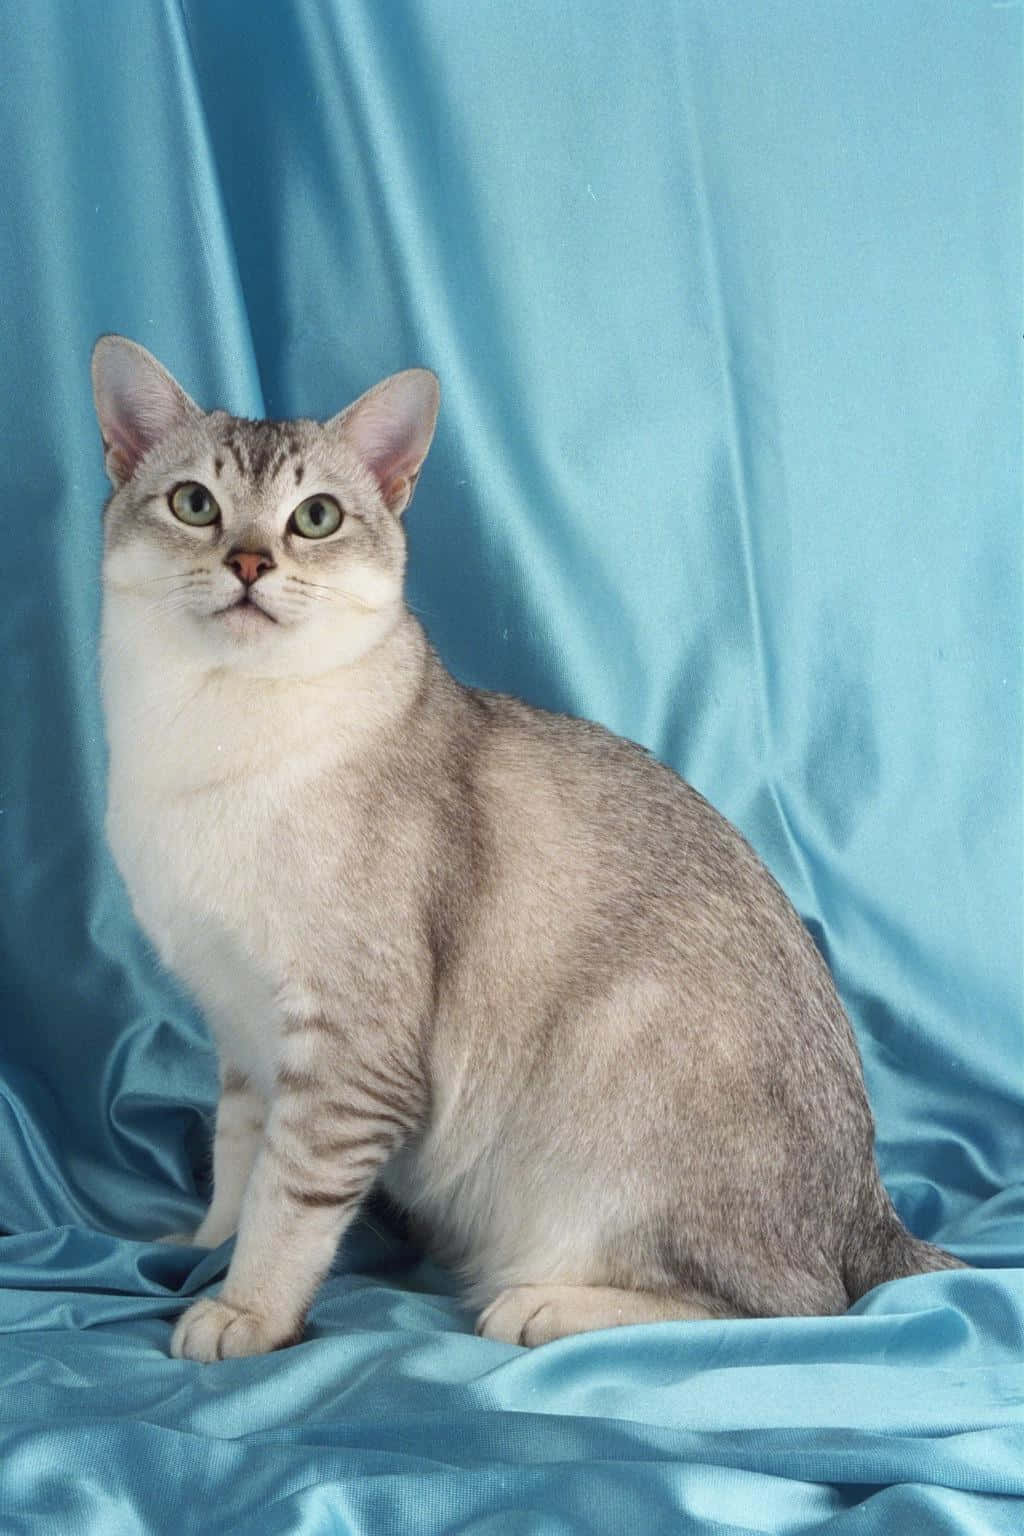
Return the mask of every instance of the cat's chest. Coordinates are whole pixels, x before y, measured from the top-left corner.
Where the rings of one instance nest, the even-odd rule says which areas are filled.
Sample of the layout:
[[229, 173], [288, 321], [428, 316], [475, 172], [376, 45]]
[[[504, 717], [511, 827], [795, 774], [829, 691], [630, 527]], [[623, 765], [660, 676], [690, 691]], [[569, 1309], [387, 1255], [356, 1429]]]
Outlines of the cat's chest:
[[258, 785], [212, 787], [178, 794], [141, 776], [111, 782], [107, 824], [110, 843], [136, 903], [172, 924], [178, 913], [256, 933], [272, 911], [279, 908], [297, 882], [283, 847], [279, 812]]
[[342, 807], [327, 815], [326, 784], [330, 774], [313, 744], [290, 740], [287, 732], [261, 753], [240, 744], [229, 720], [202, 731], [186, 719], [143, 742], [112, 731], [107, 827], [110, 844], [131, 896], [136, 916], [164, 960], [197, 994], [207, 1013], [267, 1012], [301, 955], [311, 916], [321, 907], [343, 861], [347, 818]]

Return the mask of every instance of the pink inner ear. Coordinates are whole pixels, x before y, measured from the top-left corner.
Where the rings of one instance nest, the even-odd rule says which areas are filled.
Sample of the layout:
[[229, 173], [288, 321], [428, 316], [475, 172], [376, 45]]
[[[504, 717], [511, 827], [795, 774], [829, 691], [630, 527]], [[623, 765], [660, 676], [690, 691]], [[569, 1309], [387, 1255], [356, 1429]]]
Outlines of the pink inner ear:
[[103, 427], [103, 437], [107, 455], [108, 468], [123, 480], [131, 474], [152, 443], [137, 432], [133, 432], [126, 418], [108, 418]]
[[345, 411], [339, 419], [349, 443], [375, 475], [386, 503], [394, 513], [400, 513], [409, 502], [415, 482], [432, 440], [439, 402], [439, 391], [436, 377], [427, 370], [416, 369], [395, 375], [368, 392]]
[[107, 449], [107, 468], [112, 478], [121, 483], [131, 475], [149, 449], [176, 427], [200, 414], [198, 409], [167, 371], [144, 349], [126, 339], [110, 337], [101, 339], [94, 353], [93, 376], [96, 407], [103, 439]]

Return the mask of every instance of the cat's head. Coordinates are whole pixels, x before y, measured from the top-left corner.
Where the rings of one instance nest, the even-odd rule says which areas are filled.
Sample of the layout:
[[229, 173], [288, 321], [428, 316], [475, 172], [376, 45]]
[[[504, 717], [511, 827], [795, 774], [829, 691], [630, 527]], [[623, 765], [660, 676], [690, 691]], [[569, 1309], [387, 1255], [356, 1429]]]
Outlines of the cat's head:
[[401, 520], [432, 439], [439, 403], [439, 381], [428, 370], [414, 369], [389, 377], [325, 423], [253, 421], [201, 410], [151, 354], [126, 338], [104, 335], [93, 350], [92, 378], [108, 473], [114, 488], [105, 514], [104, 603], [119, 605], [131, 622], [180, 645], [201, 663], [282, 676], [314, 675], [354, 660], [390, 631], [403, 611], [405, 537]]

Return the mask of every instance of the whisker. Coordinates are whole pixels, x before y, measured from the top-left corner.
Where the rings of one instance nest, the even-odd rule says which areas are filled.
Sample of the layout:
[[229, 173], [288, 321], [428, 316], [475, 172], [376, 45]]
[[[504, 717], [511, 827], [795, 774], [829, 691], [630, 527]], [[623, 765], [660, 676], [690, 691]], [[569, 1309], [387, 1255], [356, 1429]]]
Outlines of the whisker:
[[210, 573], [203, 567], [195, 567], [190, 569], [162, 576], [154, 577], [148, 579], [139, 585], [146, 585], [173, 579], [175, 575], [184, 577], [201, 576], [209, 578]]
[[200, 695], [206, 688], [209, 682], [209, 675], [204, 675], [199, 687], [189, 694], [180, 708], [168, 723], [168, 727], [173, 726], [184, 712], [198, 699]]
[[200, 566], [189, 570], [178, 571], [137, 581], [130, 584], [108, 582], [110, 590], [129, 594], [135, 592], [141, 588], [160, 583], [164, 583], [186, 577], [200, 577], [207, 581], [211, 579], [210, 573]]
[[367, 602], [356, 594], [342, 588], [327, 586], [323, 584], [307, 581], [297, 577], [291, 576], [285, 578], [286, 582], [292, 582], [315, 590], [329, 600], [350, 602], [368, 612], [378, 612], [377, 607]]
[[438, 618], [438, 611], [426, 609], [412, 603], [407, 597], [404, 600], [407, 608], [419, 617], [424, 618]]
[[[377, 609], [346, 589], [332, 587], [290, 575], [284, 578], [286, 583], [294, 583], [324, 594], [329, 597], [339, 597], [354, 603], [369, 611], [377, 612]], [[404, 597], [405, 605], [412, 612], [424, 618], [437, 618], [437, 610], [428, 610]]]
[[162, 607], [168, 599], [181, 593], [199, 590], [203, 590], [202, 584], [193, 582], [186, 582], [160, 595], [157, 600], [152, 606], [157, 608]]

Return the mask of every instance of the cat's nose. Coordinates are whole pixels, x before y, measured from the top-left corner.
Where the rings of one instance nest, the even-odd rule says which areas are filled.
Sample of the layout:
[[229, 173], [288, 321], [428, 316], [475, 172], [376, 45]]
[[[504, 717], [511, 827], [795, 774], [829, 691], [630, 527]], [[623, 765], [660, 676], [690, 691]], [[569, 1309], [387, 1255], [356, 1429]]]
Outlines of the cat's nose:
[[232, 570], [245, 587], [250, 587], [266, 572], [275, 568], [275, 562], [269, 552], [265, 550], [252, 551], [234, 548], [226, 556], [224, 562]]

